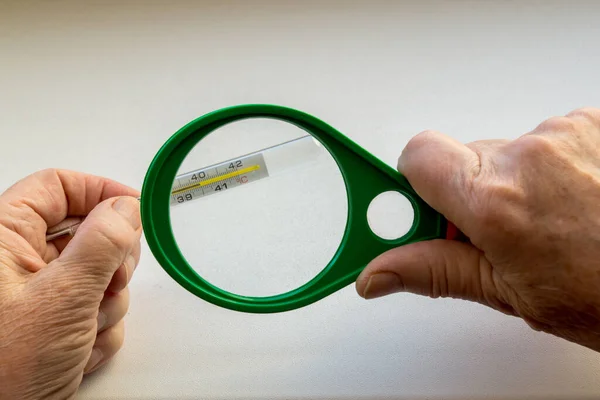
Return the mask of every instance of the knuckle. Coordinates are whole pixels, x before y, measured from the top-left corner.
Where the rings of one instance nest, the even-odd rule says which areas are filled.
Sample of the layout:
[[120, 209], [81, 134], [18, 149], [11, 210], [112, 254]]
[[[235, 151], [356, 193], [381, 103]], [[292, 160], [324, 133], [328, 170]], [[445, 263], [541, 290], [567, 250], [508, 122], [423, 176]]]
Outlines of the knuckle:
[[567, 114], [567, 117], [582, 117], [592, 123], [598, 125], [600, 124], [600, 109], [591, 107], [583, 107], [574, 110]]
[[111, 282], [108, 287], [107, 290], [113, 293], [118, 293], [125, 289], [128, 283], [129, 278], [127, 268], [124, 264], [121, 264], [114, 274], [113, 274]]
[[121, 309], [128, 309], [130, 297], [129, 296], [129, 291], [127, 287], [117, 293], [113, 293], [110, 297], [103, 299], [103, 305], [110, 305], [111, 307], [115, 307]]
[[33, 173], [34, 176], [39, 177], [53, 176], [58, 174], [58, 169], [54, 168], [44, 168]]
[[568, 117], [564, 116], [556, 116], [548, 119], [539, 124], [534, 131], [542, 133], [547, 132], [568, 131], [568, 132], [577, 130], [576, 122], [572, 119]]
[[539, 135], [527, 135], [520, 138], [513, 143], [520, 155], [526, 158], [532, 158], [545, 157], [549, 154], [555, 153], [555, 146], [550, 138]]
[[51, 185], [55, 185], [60, 182], [59, 178], [59, 170], [55, 168], [46, 168], [37, 171], [31, 174], [30, 177], [40, 182], [45, 186]]

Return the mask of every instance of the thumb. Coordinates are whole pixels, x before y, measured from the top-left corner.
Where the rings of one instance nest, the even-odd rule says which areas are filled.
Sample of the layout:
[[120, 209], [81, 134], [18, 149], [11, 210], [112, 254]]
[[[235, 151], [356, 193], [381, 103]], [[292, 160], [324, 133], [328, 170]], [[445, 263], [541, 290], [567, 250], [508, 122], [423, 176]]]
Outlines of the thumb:
[[81, 224], [76, 233], [57, 259], [48, 265], [48, 273], [61, 278], [53, 281], [60, 281], [70, 286], [70, 290], [76, 289], [85, 290], [86, 296], [94, 295], [101, 299], [113, 276], [119, 267], [133, 251], [136, 243], [141, 239], [141, 226], [139, 201], [132, 197], [117, 197], [106, 200], [95, 207]]
[[513, 313], [499, 298], [491, 265], [477, 248], [467, 243], [447, 240], [434, 240], [405, 245], [389, 251], [375, 258], [362, 272], [357, 279], [356, 290], [364, 298], [371, 299], [399, 292], [408, 292], [435, 298], [442, 297], [458, 298], [478, 302], [504, 312]]
[[471, 186], [481, 167], [480, 157], [477, 152], [454, 139], [441, 133], [433, 131], [424, 131], [412, 138], [407, 144], [398, 160], [398, 169], [408, 180], [414, 189], [422, 199], [456, 225], [458, 229], [469, 236], [472, 232], [472, 217], [469, 205], [472, 201], [470, 195], [472, 191]]

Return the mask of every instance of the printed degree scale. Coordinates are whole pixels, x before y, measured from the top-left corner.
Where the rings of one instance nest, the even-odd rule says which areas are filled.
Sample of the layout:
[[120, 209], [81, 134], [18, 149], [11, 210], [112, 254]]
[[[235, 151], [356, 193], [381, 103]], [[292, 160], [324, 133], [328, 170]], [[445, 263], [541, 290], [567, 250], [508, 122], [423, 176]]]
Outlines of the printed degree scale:
[[[172, 189], [170, 204], [173, 206], [231, 189], [269, 177], [270, 173], [265, 159], [270, 159], [270, 165], [276, 166], [275, 172], [282, 172], [288, 166], [312, 161], [318, 153], [321, 147], [319, 142], [309, 134], [301, 137], [273, 146], [213, 165], [179, 175], [175, 179]], [[295, 158], [297, 162], [290, 161], [291, 156]]]
[[[250, 104], [225, 108], [203, 115], [186, 125], [170, 137], [156, 154], [145, 176], [140, 199], [143, 230], [149, 247], [157, 261], [169, 276], [191, 293], [215, 305], [237, 311], [253, 313], [271, 313], [288, 311], [309, 305], [333, 293], [354, 282], [362, 270], [372, 259], [393, 248], [414, 242], [434, 239], [463, 240], [463, 235], [439, 213], [426, 204], [416, 193], [404, 176], [372, 155], [329, 125], [309, 114], [283, 106], [264, 104]], [[171, 229], [170, 208], [247, 185], [281, 172], [290, 166], [312, 161], [324, 151], [328, 152], [335, 161], [344, 181], [348, 203], [347, 221], [341, 242], [333, 257], [313, 279], [298, 288], [278, 295], [263, 297], [242, 296], [214, 286], [196, 272], [181, 253]], [[186, 157], [199, 142], [214, 131], [230, 123], [251, 118], [268, 118], [290, 123], [306, 131], [307, 135], [261, 150], [178, 175], [179, 169]], [[374, 198], [384, 192], [401, 192], [410, 202], [414, 212], [413, 224], [405, 235], [394, 240], [381, 238], [371, 229], [367, 220], [367, 210]], [[70, 227], [47, 236], [48, 241], [66, 234], [75, 234], [76, 227]]]

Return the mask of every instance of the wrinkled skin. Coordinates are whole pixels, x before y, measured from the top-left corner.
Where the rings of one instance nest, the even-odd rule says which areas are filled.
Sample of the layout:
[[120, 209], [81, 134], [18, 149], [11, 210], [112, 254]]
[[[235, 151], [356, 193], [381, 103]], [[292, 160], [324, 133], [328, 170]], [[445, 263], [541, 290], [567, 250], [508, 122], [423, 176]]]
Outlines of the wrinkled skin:
[[[34, 174], [17, 183], [0, 196], [0, 399], [64, 399], [74, 397], [84, 374], [93, 372], [113, 357], [122, 346], [124, 337], [124, 317], [130, 304], [127, 285], [139, 260], [141, 228], [136, 190], [105, 179], [68, 171], [47, 170]], [[46, 243], [45, 233], [86, 217], [73, 238], [65, 237]]]
[[554, 117], [540, 124], [537, 128], [515, 140], [480, 141], [464, 145], [440, 133], [429, 131], [419, 134], [408, 143], [399, 160], [398, 169], [405, 175], [419, 195], [452, 222], [469, 238], [469, 242], [438, 240], [413, 244], [390, 251], [373, 260], [357, 279], [356, 289], [364, 298], [373, 298], [397, 292], [408, 292], [433, 297], [452, 297], [478, 302], [510, 315], [520, 317], [533, 329], [546, 332], [598, 351], [600, 344], [600, 109], [578, 109], [563, 117]]

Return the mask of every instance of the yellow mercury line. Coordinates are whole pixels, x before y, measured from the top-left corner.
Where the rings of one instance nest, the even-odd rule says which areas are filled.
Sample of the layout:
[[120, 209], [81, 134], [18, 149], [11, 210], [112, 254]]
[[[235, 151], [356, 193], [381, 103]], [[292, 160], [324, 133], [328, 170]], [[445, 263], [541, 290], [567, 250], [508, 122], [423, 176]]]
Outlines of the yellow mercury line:
[[172, 196], [182, 192], [195, 188], [206, 186], [211, 184], [217, 182], [224, 180], [250, 172], [256, 171], [256, 170], [260, 169], [260, 165], [252, 165], [254, 166], [247, 167], [237, 171], [232, 172], [219, 176], [207, 179], [198, 183], [195, 183], [176, 190], [172, 192]]

